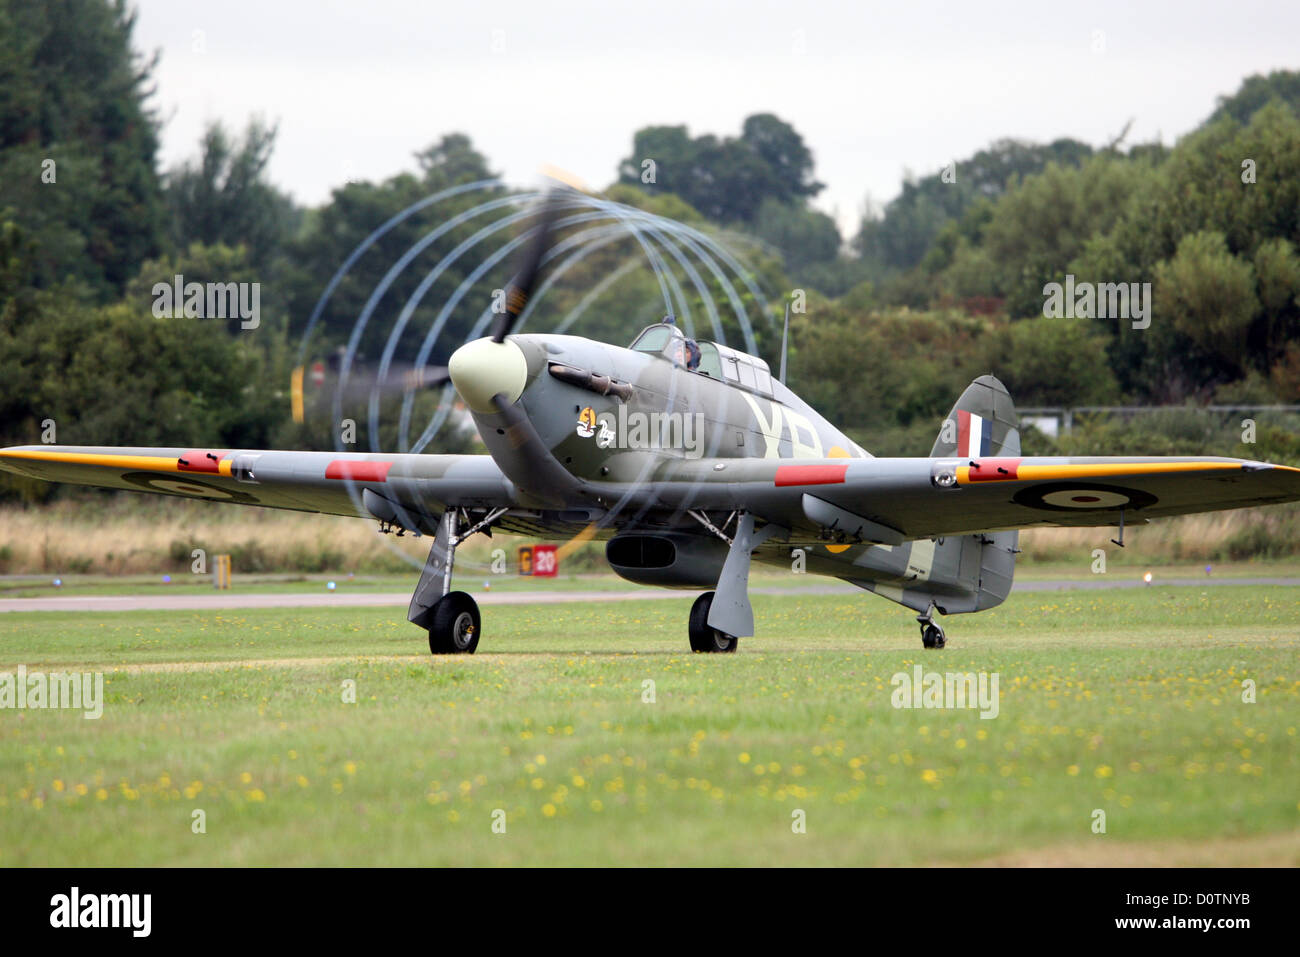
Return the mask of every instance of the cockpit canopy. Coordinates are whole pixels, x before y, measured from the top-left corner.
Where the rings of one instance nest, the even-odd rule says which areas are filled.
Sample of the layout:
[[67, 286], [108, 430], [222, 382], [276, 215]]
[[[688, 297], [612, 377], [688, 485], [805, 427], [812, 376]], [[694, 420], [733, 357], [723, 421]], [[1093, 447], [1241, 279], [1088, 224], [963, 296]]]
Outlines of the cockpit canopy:
[[[631, 350], [658, 355], [694, 373], [711, 377], [768, 396], [772, 396], [772, 383], [769, 366], [762, 359], [710, 341], [689, 339], [676, 325], [665, 322], [646, 327], [631, 344]], [[698, 351], [698, 361], [693, 353]]]

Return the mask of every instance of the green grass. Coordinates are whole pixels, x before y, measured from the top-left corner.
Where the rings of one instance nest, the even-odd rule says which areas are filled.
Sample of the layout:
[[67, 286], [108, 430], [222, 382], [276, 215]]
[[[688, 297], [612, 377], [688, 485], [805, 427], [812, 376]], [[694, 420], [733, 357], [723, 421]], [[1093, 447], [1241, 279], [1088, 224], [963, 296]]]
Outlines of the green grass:
[[[1021, 594], [991, 613], [946, 619], [950, 648], [923, 654], [909, 614], [869, 595], [756, 596], [759, 634], [730, 656], [684, 655], [684, 619], [691, 600], [487, 607], [482, 651], [473, 657], [429, 659], [415, 630], [387, 609], [271, 609], [241, 612], [41, 613], [0, 615], [0, 668], [108, 668], [104, 717], [92, 722], [66, 711], [0, 711], [0, 866], [145, 864], [903, 864], [977, 861], [1015, 851], [1293, 836], [1300, 824], [1300, 674], [1300, 588], [1233, 587]], [[916, 664], [943, 671], [988, 671], [1000, 674], [1000, 716], [982, 721], [975, 712], [892, 708], [890, 676]], [[1107, 835], [1091, 834], [1093, 809], [1107, 811]], [[206, 811], [207, 834], [191, 834], [191, 811]], [[1258, 703], [1241, 702], [1241, 681], [1256, 682]], [[491, 832], [493, 810], [506, 811], [507, 834]], [[795, 809], [807, 812], [807, 834], [790, 830]], [[343, 704], [341, 687], [355, 680], [359, 702]], [[656, 702], [641, 701], [646, 680], [655, 682]]]

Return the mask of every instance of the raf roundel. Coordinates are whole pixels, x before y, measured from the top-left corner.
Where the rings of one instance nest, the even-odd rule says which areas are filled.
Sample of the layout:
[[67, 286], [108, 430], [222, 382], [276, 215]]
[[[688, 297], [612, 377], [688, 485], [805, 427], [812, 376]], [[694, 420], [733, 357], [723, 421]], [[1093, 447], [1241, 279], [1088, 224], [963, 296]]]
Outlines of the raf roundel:
[[1105, 508], [1126, 507], [1131, 499], [1127, 494], [1100, 490], [1064, 490], [1043, 495], [1042, 501], [1046, 504], [1069, 508]]
[[146, 490], [168, 494], [244, 504], [258, 504], [258, 500], [253, 496], [241, 490], [229, 490], [188, 476], [175, 478], [160, 476], [155, 473], [145, 472], [131, 472], [122, 474], [123, 480]]
[[1058, 511], [1098, 511], [1145, 508], [1158, 501], [1154, 495], [1140, 490], [1117, 486], [1087, 483], [1052, 483], [1023, 489], [1014, 496], [1014, 501], [1023, 506]]

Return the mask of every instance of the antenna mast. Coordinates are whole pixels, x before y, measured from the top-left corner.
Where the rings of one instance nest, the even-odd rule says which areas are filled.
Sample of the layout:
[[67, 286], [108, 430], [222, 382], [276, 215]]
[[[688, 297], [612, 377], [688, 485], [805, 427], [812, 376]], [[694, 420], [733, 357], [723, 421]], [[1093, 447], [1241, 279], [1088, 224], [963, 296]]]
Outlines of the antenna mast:
[[789, 316], [790, 307], [788, 300], [785, 305], [785, 314], [780, 362], [779, 375], [779, 381], [784, 385], [786, 381], [787, 350], [788, 346]]

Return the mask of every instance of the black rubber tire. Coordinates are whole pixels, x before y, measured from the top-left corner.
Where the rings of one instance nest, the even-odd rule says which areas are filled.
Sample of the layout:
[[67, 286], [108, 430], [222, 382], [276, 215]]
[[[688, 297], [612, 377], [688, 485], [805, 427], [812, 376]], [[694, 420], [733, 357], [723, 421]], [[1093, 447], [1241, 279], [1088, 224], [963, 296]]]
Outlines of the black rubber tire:
[[699, 596], [692, 606], [689, 618], [688, 631], [690, 646], [693, 652], [708, 653], [734, 653], [738, 645], [738, 639], [708, 626], [707, 621], [715, 592], [707, 592]]
[[922, 626], [922, 638], [923, 646], [928, 649], [941, 649], [945, 647], [946, 643], [946, 637], [941, 627], [932, 623], [930, 623]]
[[438, 600], [430, 611], [429, 644], [430, 652], [435, 655], [448, 654], [472, 654], [477, 649], [481, 633], [481, 618], [477, 604], [471, 596], [464, 592], [453, 591]]

